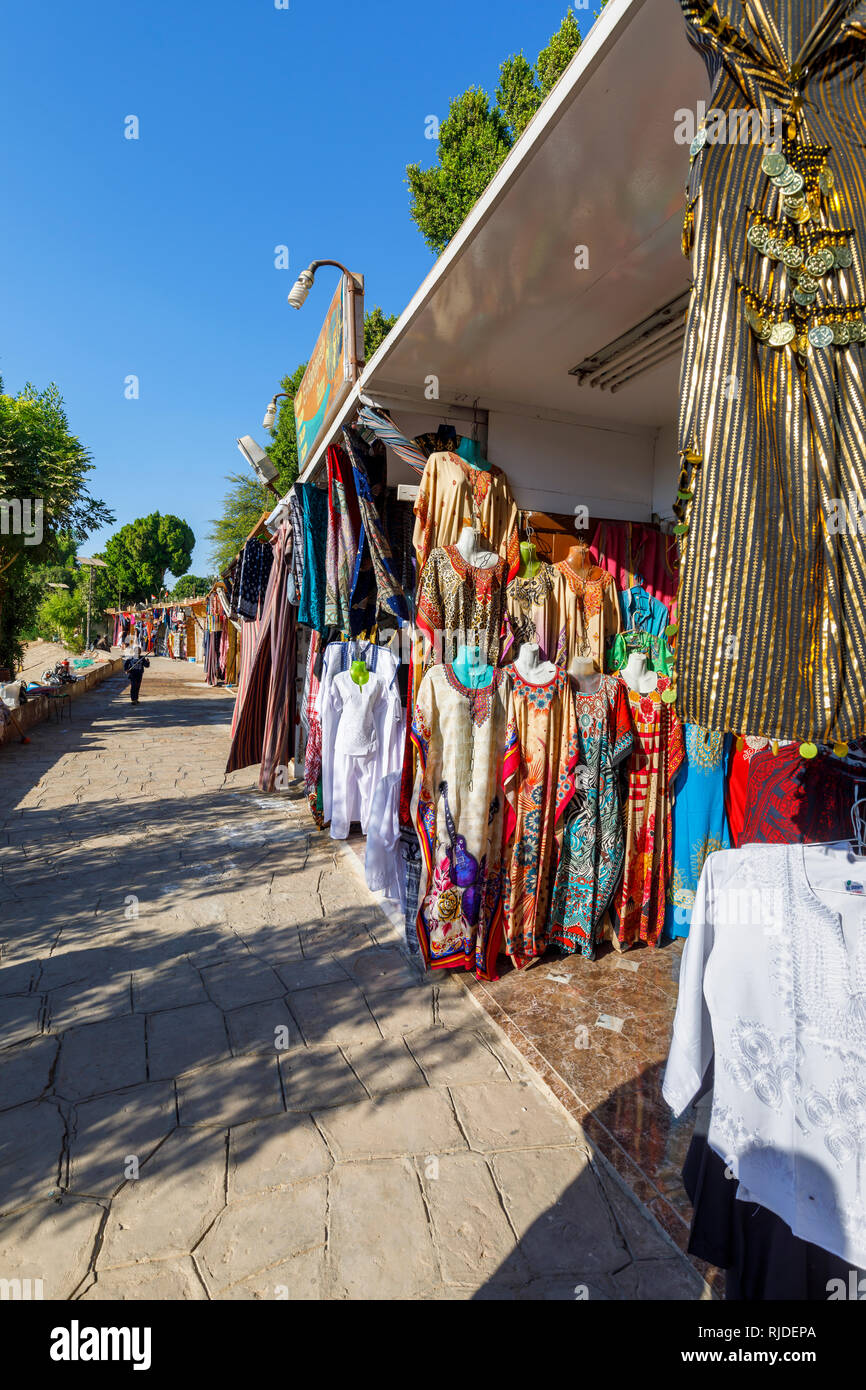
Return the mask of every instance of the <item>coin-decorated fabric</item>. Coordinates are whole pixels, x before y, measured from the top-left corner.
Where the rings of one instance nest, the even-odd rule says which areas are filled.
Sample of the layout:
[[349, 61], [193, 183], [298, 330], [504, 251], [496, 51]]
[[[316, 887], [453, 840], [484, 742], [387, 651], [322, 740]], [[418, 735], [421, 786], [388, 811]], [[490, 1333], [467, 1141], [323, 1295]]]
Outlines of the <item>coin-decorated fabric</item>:
[[690, 40], [706, 60], [712, 88], [706, 120], [692, 143], [683, 249], [692, 256], [693, 282], [681, 376], [679, 438], [684, 465], [676, 507], [682, 539], [676, 703], [682, 720], [710, 729], [806, 741], [848, 740], [866, 733], [866, 92], [866, 2], [832, 0], [682, 0]]

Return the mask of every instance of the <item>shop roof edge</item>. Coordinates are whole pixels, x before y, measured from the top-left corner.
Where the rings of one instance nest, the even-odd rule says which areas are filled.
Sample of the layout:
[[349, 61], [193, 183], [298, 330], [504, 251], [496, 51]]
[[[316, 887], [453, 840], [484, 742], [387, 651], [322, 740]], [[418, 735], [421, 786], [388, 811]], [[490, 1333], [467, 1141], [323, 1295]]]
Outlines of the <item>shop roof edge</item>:
[[[606, 59], [636, 15], [650, 0], [611, 0], [592, 27], [557, 84], [546, 98], [448, 245], [436, 261], [389, 333], [365, 367], [297, 481], [313, 481], [320, 469], [327, 448], [356, 408], [359, 395], [375, 388], [376, 375], [447, 274], [491, 215], [511, 184], [602, 62]], [[289, 490], [268, 516], [268, 526], [275, 526], [288, 505]]]

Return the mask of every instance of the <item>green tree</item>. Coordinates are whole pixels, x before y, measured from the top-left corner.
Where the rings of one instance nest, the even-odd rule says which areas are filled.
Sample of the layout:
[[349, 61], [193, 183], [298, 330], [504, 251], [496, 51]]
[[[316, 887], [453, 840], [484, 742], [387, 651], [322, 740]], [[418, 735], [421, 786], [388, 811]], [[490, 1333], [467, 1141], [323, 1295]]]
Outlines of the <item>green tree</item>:
[[449, 115], [440, 125], [436, 164], [424, 171], [418, 163], [406, 167], [410, 196], [410, 214], [433, 252], [440, 255], [465, 219], [546, 96], [551, 91], [579, 47], [582, 38], [572, 10], [567, 12], [559, 29], [532, 67], [523, 54], [511, 56], [501, 65], [495, 103], [492, 107], [487, 94], [474, 86], [451, 101]]
[[510, 57], [501, 65], [499, 82], [496, 93], [496, 100], [507, 127], [511, 143], [517, 140], [539, 107], [541, 99], [540, 88], [533, 68], [522, 53]]
[[[298, 469], [297, 443], [294, 410], [294, 398], [302, 380], [307, 363], [298, 366], [292, 374], [283, 378], [280, 389], [287, 394], [280, 402], [274, 429], [270, 431], [271, 441], [267, 447], [267, 452], [278, 472], [278, 478], [274, 480], [274, 485], [281, 495], [288, 491], [297, 477]], [[258, 509], [260, 514], [266, 503]], [[264, 494], [268, 490], [260, 489]]]
[[397, 315], [386, 316], [380, 306], [375, 306], [372, 310], [365, 314], [364, 327], [364, 341], [365, 359], [368, 363], [397, 322]]
[[120, 585], [124, 598], [131, 603], [144, 602], [162, 594], [166, 573], [183, 574], [188, 570], [196, 537], [187, 522], [173, 515], [155, 512], [122, 527], [106, 544], [103, 557], [109, 566], [114, 585]]
[[486, 93], [474, 87], [452, 100], [448, 115], [439, 128], [438, 162], [428, 170], [422, 170], [419, 164], [407, 165], [407, 178], [411, 196], [410, 215], [419, 227], [428, 246], [437, 254], [441, 253], [503, 162], [512, 144], [506, 122], [498, 108], [492, 107]]
[[[252, 474], [231, 473], [225, 479], [232, 486], [223, 498], [221, 515], [213, 521], [207, 538], [210, 543], [210, 560], [217, 572], [222, 573], [239, 551], [263, 513], [271, 511], [276, 500], [273, 493], [261, 485]], [[280, 383], [285, 396], [280, 400], [276, 422], [266, 451], [279, 472], [273, 486], [281, 496], [288, 492], [298, 475], [297, 441], [294, 410], [294, 399], [308, 364], [302, 363]], [[379, 305], [364, 315], [364, 357], [369, 360], [390, 332], [397, 320], [397, 315], [386, 315]]]
[[177, 600], [193, 597], [204, 597], [209, 593], [212, 583], [210, 579], [187, 574], [178, 578], [170, 594], [171, 598]]
[[44, 592], [36, 573], [40, 568], [66, 565], [71, 551], [93, 531], [113, 522], [114, 515], [103, 501], [91, 495], [86, 478], [93, 468], [89, 452], [70, 430], [62, 396], [54, 383], [41, 392], [29, 382], [17, 396], [4, 394], [0, 380], [0, 499], [7, 503], [0, 527], [0, 665], [16, 670], [23, 658], [23, 635], [34, 628], [36, 612]]
[[223, 573], [239, 551], [264, 512], [271, 510], [275, 502], [274, 494], [260, 484], [252, 474], [231, 473], [225, 477], [231, 488], [223, 498], [221, 515], [211, 523], [212, 528], [207, 537], [210, 544], [210, 562], [217, 573]]
[[566, 14], [559, 29], [546, 48], [541, 51], [535, 65], [542, 100], [548, 96], [567, 68], [581, 43], [581, 35], [573, 13], [570, 9]]
[[59, 638], [66, 646], [79, 650], [84, 646], [81, 637], [86, 621], [87, 608], [86, 599], [77, 591], [50, 590], [39, 606], [36, 618], [37, 634], [46, 641], [55, 641]]

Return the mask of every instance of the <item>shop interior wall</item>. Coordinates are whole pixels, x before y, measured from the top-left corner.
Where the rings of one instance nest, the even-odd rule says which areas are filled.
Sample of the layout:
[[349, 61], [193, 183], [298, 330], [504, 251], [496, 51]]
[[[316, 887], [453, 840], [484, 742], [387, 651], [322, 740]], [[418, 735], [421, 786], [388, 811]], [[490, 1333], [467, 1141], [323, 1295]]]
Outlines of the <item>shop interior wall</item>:
[[604, 426], [558, 422], [491, 411], [488, 424], [490, 458], [508, 475], [519, 508], [573, 516], [577, 507], [586, 507], [592, 517], [640, 521], [649, 520], [652, 508], [654, 430], [615, 430]]
[[[649, 522], [654, 508], [654, 477], [657, 429], [617, 429], [594, 424], [563, 423], [491, 410], [486, 418], [486, 456], [506, 473], [519, 508], [572, 516], [576, 506], [587, 506], [591, 516]], [[440, 421], [453, 424], [459, 433], [472, 434], [472, 422], [443, 408], [431, 413], [392, 411], [396, 424], [409, 438], [434, 429]], [[418, 483], [418, 474], [389, 450], [388, 457], [388, 484]], [[481, 442], [485, 445], [485, 425], [483, 417], [478, 429]]]
[[677, 491], [681, 462], [677, 452], [678, 432], [676, 419], [658, 429], [655, 441], [654, 452], [653, 485], [653, 512], [664, 521], [674, 519], [673, 504]]

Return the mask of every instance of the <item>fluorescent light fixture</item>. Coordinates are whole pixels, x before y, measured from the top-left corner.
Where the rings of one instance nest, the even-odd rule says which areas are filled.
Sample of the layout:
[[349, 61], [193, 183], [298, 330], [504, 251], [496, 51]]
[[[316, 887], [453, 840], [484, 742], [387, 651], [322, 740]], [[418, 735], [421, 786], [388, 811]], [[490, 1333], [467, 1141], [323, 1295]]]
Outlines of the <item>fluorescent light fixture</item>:
[[299, 310], [303, 305], [314, 282], [315, 271], [312, 266], [302, 271], [288, 295], [288, 302], [291, 307]]
[[569, 374], [577, 377], [581, 385], [588, 381], [591, 387], [610, 391], [613, 395], [630, 381], [682, 351], [690, 292], [685, 292], [571, 369]]
[[263, 485], [267, 486], [277, 477], [278, 471], [266, 453], [251, 436], [247, 435], [238, 439], [237, 444], [240, 451]]
[[288, 393], [284, 392], [277, 392], [272, 398], [267, 408], [263, 422], [263, 427], [267, 429], [273, 429], [275, 422], [277, 410], [277, 401], [282, 398], [288, 399]]

